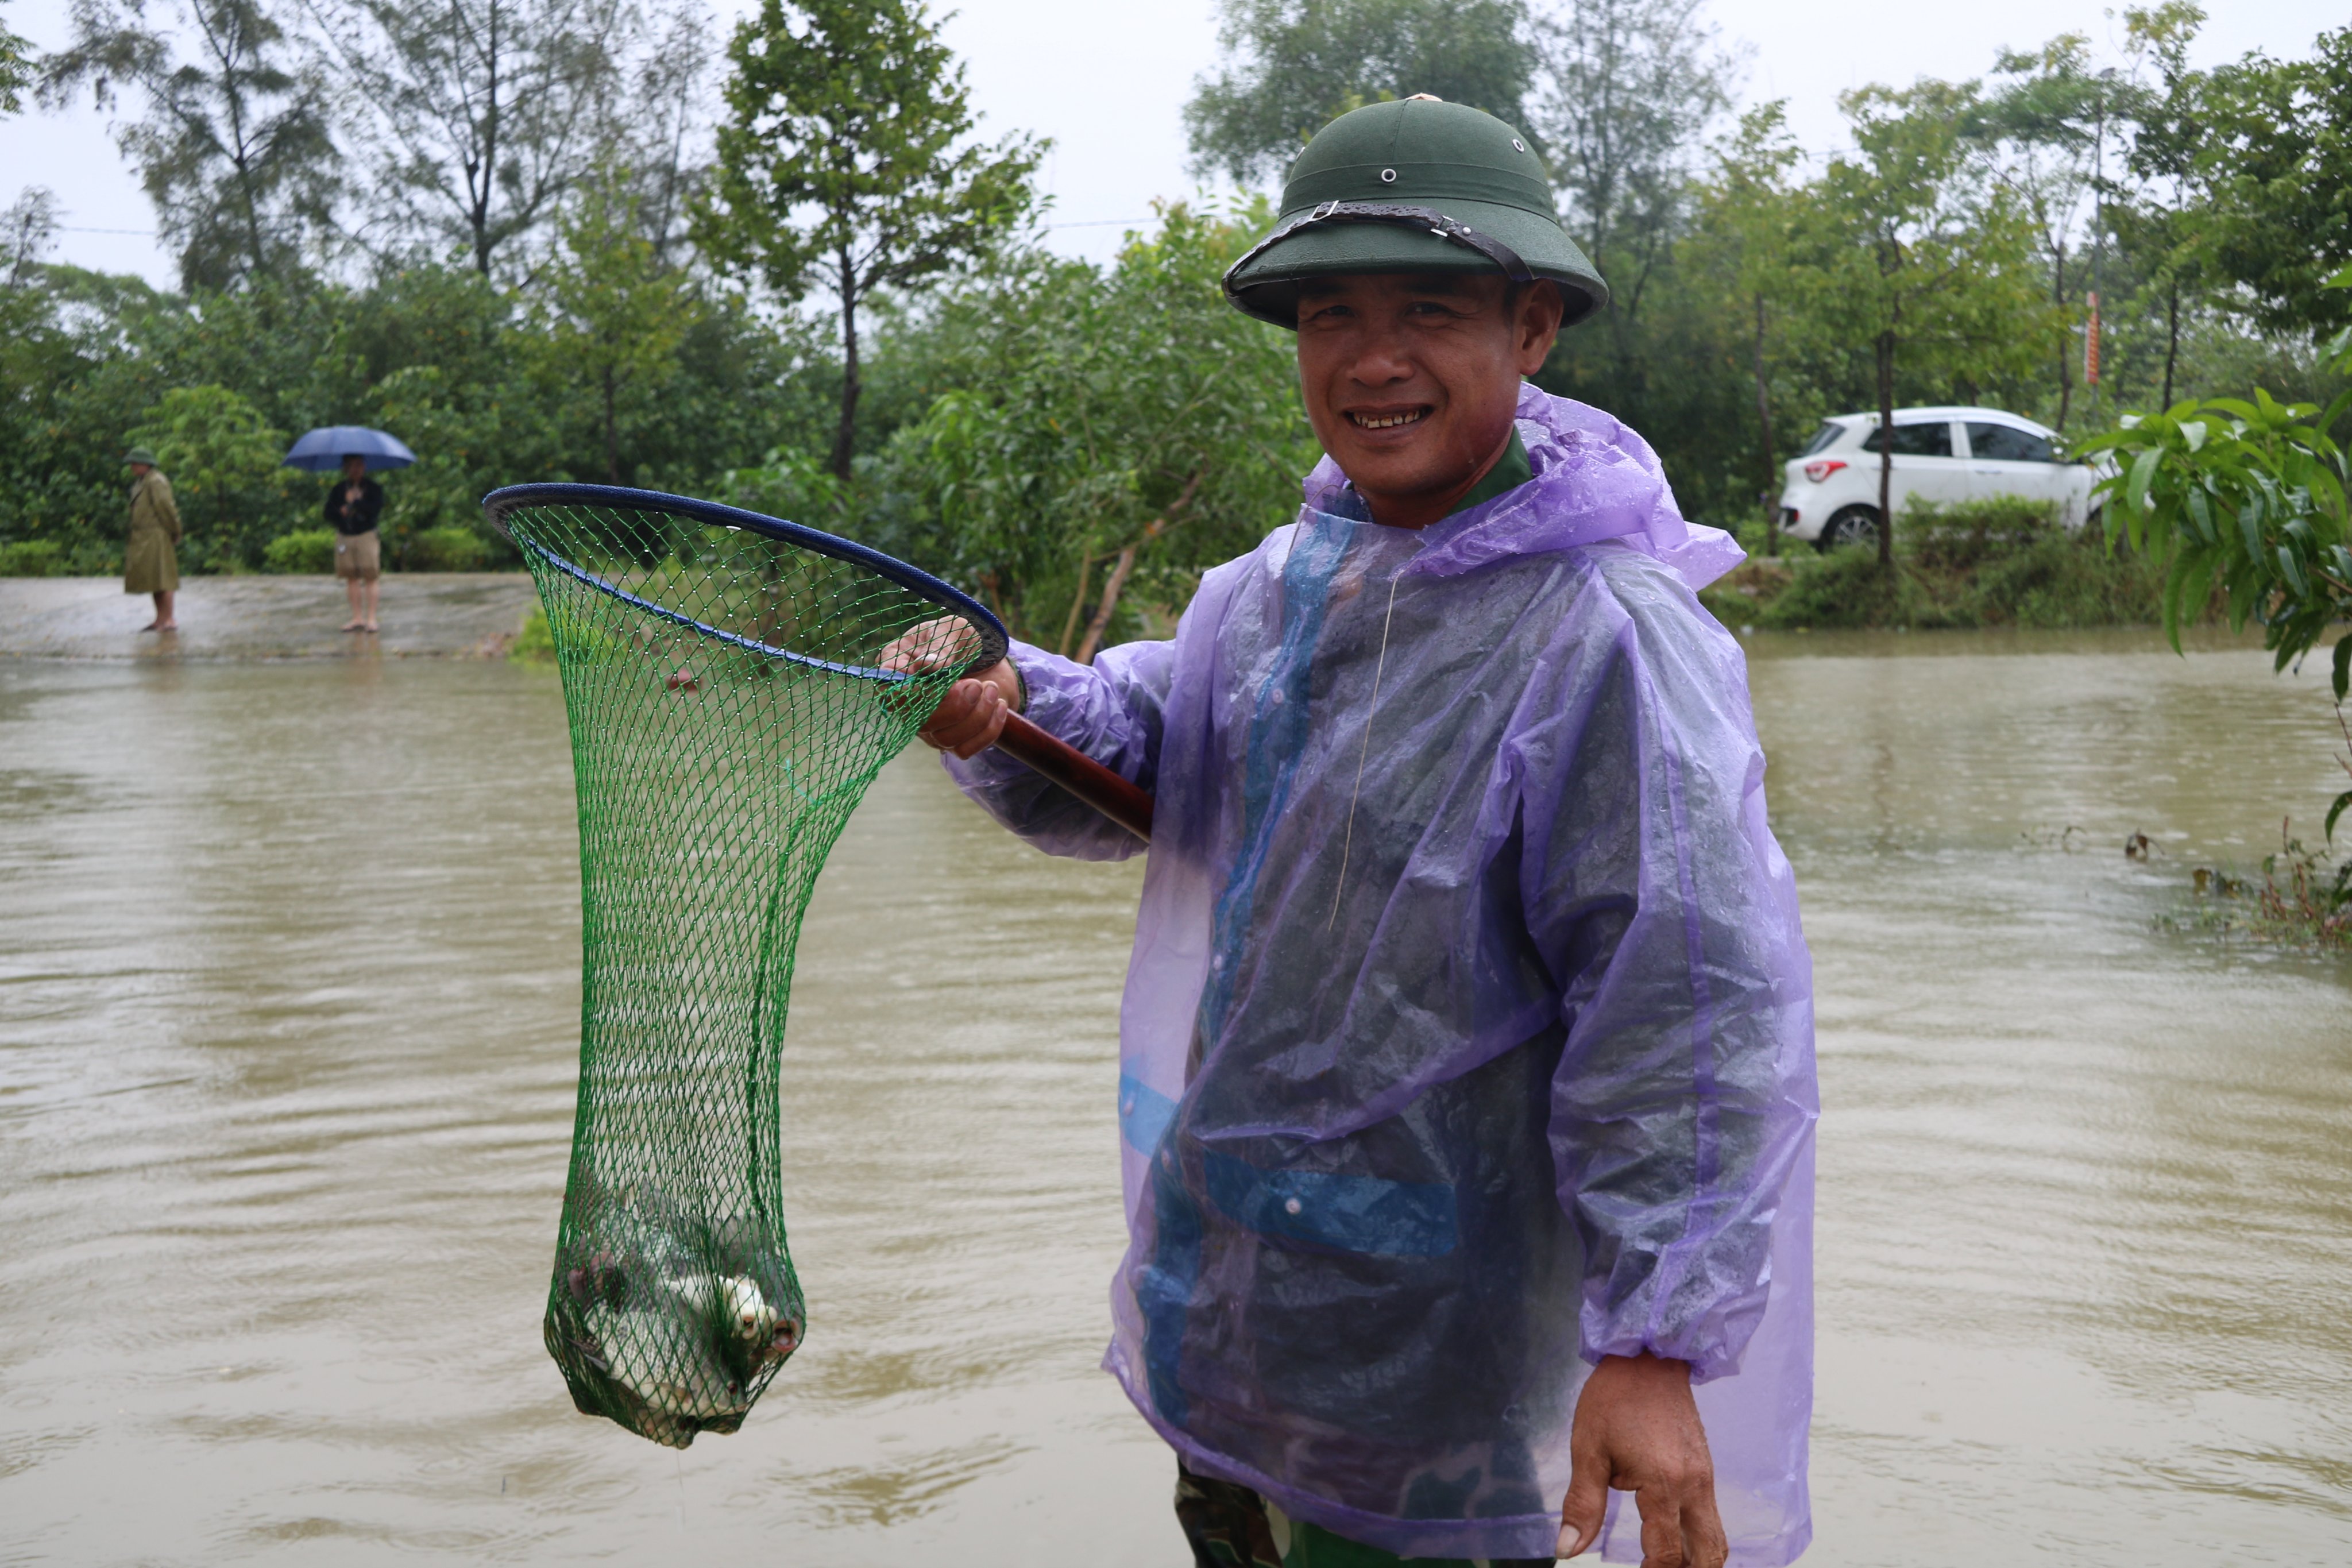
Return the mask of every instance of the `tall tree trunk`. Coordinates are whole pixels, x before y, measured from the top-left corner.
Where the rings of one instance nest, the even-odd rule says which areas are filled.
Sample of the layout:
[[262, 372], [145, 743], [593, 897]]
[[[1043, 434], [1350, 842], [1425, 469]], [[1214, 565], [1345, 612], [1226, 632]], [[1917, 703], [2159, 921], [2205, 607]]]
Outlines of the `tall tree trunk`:
[[1073, 642], [1076, 637], [1095, 557], [1089, 553], [1083, 557], [1076, 592], [1055, 651], [1063, 658], [1070, 658]]
[[1894, 516], [1892, 509], [1892, 461], [1895, 447], [1893, 412], [1896, 337], [1893, 329], [1881, 331], [1875, 344], [1880, 412], [1881, 465], [1879, 489], [1880, 523], [1877, 542], [1878, 559], [1883, 571], [1891, 575]]
[[1779, 489], [1765, 356], [1767, 321], [1766, 300], [1759, 291], [1755, 297], [1754, 374], [1756, 398], [1759, 424], [1764, 486], [1760, 493], [1766, 514], [1764, 553], [1769, 556], [1778, 554]]
[[1140, 535], [1119, 552], [1105, 586], [1104, 595], [1075, 657], [1077, 663], [1090, 665], [1099, 647], [1130, 573], [1139, 546], [1164, 532], [1188, 506], [1207, 471], [1205, 467], [1194, 472], [1174, 500], [1143, 530]]
[[[1099, 647], [1126, 582], [1132, 569], [1139, 542], [1125, 546], [1119, 552], [1106, 584], [1102, 599], [1075, 657], [1077, 663], [1090, 665]], [[1156, 521], [1147, 531], [1146, 537], [1159, 531], [1160, 524]]]
[[2177, 277], [2168, 279], [2168, 342], [2165, 364], [2161, 408], [2168, 410], [2173, 405], [2175, 376], [2179, 333], [2179, 291]]
[[2066, 427], [2074, 386], [2072, 369], [2072, 352], [2074, 344], [2074, 335], [2071, 330], [2063, 331], [2058, 359], [2059, 371], [2060, 400], [2054, 422], [2054, 428], [2062, 434]]
[[607, 364], [603, 373], [604, 442], [609, 483], [618, 487], [622, 482], [617, 456], [616, 401], [616, 375], [613, 367]]
[[[2058, 371], [2061, 395], [2054, 427], [2063, 434], [2066, 426], [2074, 384], [2073, 363], [2074, 335], [2072, 330], [2062, 327], [2057, 354]], [[2063, 311], [2066, 297], [2063, 277], [2064, 252], [2062, 246], [2056, 252], [2056, 265], [2053, 270], [2053, 300]]]
[[[481, 155], [478, 165], [469, 163], [467, 173], [475, 199], [469, 217], [473, 232], [478, 271], [486, 278], [490, 274], [491, 243], [489, 239], [488, 212], [495, 184], [499, 153], [501, 43], [499, 34], [500, 8], [493, 5], [489, 9], [487, 40], [487, 81], [485, 90], [486, 111], [482, 123]], [[479, 184], [471, 184], [478, 166]]]
[[845, 482], [850, 479], [856, 407], [861, 389], [856, 316], [855, 268], [851, 254], [845, 247], [837, 253], [844, 360], [844, 374], [837, 426], [829, 465], [834, 476]]

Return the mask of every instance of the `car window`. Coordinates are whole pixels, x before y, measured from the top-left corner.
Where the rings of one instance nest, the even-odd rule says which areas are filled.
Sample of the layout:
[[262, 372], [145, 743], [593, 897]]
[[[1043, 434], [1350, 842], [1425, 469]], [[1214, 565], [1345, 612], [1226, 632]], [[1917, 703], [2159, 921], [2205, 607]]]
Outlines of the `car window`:
[[1822, 424], [1798, 455], [1801, 458], [1812, 456], [1827, 448], [1844, 434], [1845, 426], [1835, 421], [1829, 421]]
[[[1952, 457], [1949, 422], [1937, 421], [1932, 423], [1897, 424], [1895, 427], [1895, 453], [1898, 455]], [[1874, 430], [1864, 445], [1864, 449], [1874, 453], [1884, 451], [1883, 431]]]
[[1967, 428], [1972, 455], [1976, 458], [1995, 460], [2049, 463], [2057, 460], [2046, 437], [2008, 425], [1987, 422], [1969, 422]]

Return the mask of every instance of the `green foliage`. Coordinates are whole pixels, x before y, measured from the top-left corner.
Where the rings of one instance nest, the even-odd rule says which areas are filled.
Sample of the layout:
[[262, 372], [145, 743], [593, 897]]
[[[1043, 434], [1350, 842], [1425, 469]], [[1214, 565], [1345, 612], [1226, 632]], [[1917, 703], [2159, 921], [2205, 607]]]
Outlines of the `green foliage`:
[[1220, 43], [1230, 63], [1213, 79], [1201, 79], [1183, 113], [1196, 173], [1223, 172], [1242, 185], [1281, 175], [1307, 140], [1329, 121], [1358, 107], [1422, 92], [1477, 107], [1517, 125], [1524, 123], [1523, 101], [1531, 85], [1533, 59], [1523, 37], [1528, 19], [1523, 0], [1221, 0]]
[[[1713, 147], [1714, 164], [1697, 195], [1692, 232], [1682, 247], [1688, 282], [1682, 294], [1723, 327], [1716, 374], [1704, 379], [1727, 389], [1738, 365], [1749, 385], [1748, 408], [1755, 417], [1754, 468], [1744, 473], [1723, 473], [1724, 489], [1751, 477], [1767, 520], [1766, 553], [1772, 553], [1783, 460], [1823, 414], [1818, 363], [1833, 352], [1833, 340], [1823, 331], [1820, 271], [1795, 264], [1801, 248], [1817, 222], [1812, 197], [1794, 178], [1801, 155], [1786, 128], [1785, 100], [1775, 100], [1743, 113], [1734, 132]], [[1718, 506], [1736, 517], [1745, 507]], [[1687, 460], [1677, 460], [1676, 470], [1687, 474]], [[1721, 421], [1736, 427], [1737, 414]]]
[[556, 659], [556, 646], [547, 614], [542, 606], [534, 603], [508, 652], [509, 660], [519, 663], [553, 664]]
[[2280, 61], [2256, 52], [2204, 74], [2174, 67], [2159, 110], [2148, 116], [2141, 161], [2171, 175], [2196, 199], [2197, 218], [2179, 239], [2206, 274], [2241, 285], [2253, 300], [2255, 320], [2270, 329], [2319, 333], [2352, 322], [2352, 299], [2332, 289], [2327, 280], [2352, 260], [2352, 184], [2344, 175], [2352, 163], [2352, 25], [2320, 35], [2308, 59]]
[[0, 577], [48, 577], [67, 574], [68, 569], [63, 548], [54, 541], [38, 540], [0, 544]]
[[1531, 133], [1544, 153], [1567, 226], [1612, 287], [1603, 322], [1620, 341], [1634, 328], [1648, 304], [1652, 283], [1682, 234], [1690, 204], [1694, 156], [1706, 129], [1728, 105], [1738, 61], [1716, 48], [1717, 32], [1704, 15], [1704, 0], [1564, 0], [1538, 16], [1534, 28], [1542, 74]]
[[1020, 226], [1035, 203], [1032, 179], [1044, 149], [1017, 133], [990, 146], [970, 141], [974, 121], [961, 70], [918, 0], [764, 0], [758, 16], [738, 24], [729, 46], [728, 120], [719, 128], [714, 188], [698, 210], [693, 230], [707, 257], [740, 276], [761, 278], [780, 298], [796, 301], [821, 280], [838, 303], [843, 362], [841, 405], [829, 466], [838, 479], [850, 477], [859, 391], [857, 310], [877, 289], [916, 289], [985, 255]]
[[287, 442], [242, 395], [217, 384], [167, 390], [141, 424], [127, 433], [124, 445], [152, 447], [173, 489], [185, 534], [182, 550], [205, 570], [231, 571], [259, 564], [266, 543], [281, 527], [289, 502], [278, 462]]
[[[267, 282], [239, 291], [162, 295], [136, 280], [33, 264], [16, 287], [0, 286], [0, 538], [57, 540], [76, 572], [109, 572], [121, 545], [125, 483], [120, 459], [127, 434], [169, 388], [213, 385], [232, 389], [279, 432], [348, 422], [389, 429], [420, 454], [415, 467], [384, 476], [386, 560], [397, 561], [417, 532], [445, 525], [477, 531], [499, 563], [513, 563], [511, 549], [484, 528], [478, 499], [490, 489], [529, 479], [606, 479], [610, 472], [602, 405], [536, 341], [541, 308], [465, 267], [413, 267], [383, 272], [362, 287]], [[722, 473], [771, 447], [823, 447], [838, 384], [809, 326], [793, 319], [768, 324], [737, 301], [696, 289], [657, 397], [646, 384], [621, 382], [617, 402], [618, 467], [627, 482], [708, 494]], [[326, 479], [287, 473], [290, 501], [257, 519], [268, 528], [239, 560], [253, 565], [268, 533], [315, 523]], [[182, 553], [183, 571], [215, 569], [210, 555]]]
[[[1821, 223], [1811, 237], [1824, 246], [1809, 258], [1825, 283], [1816, 297], [1831, 323], [1849, 340], [1872, 343], [1881, 421], [1891, 423], [1900, 358], [1906, 353], [1932, 355], [1947, 372], [1982, 380], [2016, 366], [2042, 337], [2042, 290], [2032, 262], [2033, 235], [2026, 212], [2008, 186], [1966, 181], [1962, 125], [1979, 108], [1976, 88], [1925, 80], [1906, 90], [1864, 88], [1842, 100], [1855, 137], [1855, 151], [1832, 158], [1822, 184]], [[1880, 531], [1880, 563], [1891, 567], [1892, 533]], [[1892, 452], [1882, 460], [1882, 514], [1886, 507]]]
[[638, 199], [628, 190], [626, 171], [614, 169], [590, 184], [562, 227], [562, 247], [531, 299], [528, 342], [542, 375], [558, 388], [561, 402], [586, 402], [599, 411], [606, 483], [625, 483], [621, 461], [623, 420], [658, 402], [679, 371], [678, 350], [694, 321], [698, 300], [685, 274], [660, 263], [653, 245], [641, 232]]
[[1893, 575], [1882, 569], [1874, 551], [1859, 547], [1794, 558], [1783, 566], [1757, 562], [1701, 598], [1725, 623], [1786, 630], [1903, 627], [1923, 630], [2012, 626], [2040, 629], [2151, 624], [2159, 614], [2160, 576], [2143, 556], [2114, 548], [2095, 532], [2062, 527], [2048, 504], [2012, 497], [1944, 507], [1914, 503], [1898, 519]]
[[27, 40], [15, 34], [4, 24], [0, 24], [0, 114], [14, 114], [21, 111], [23, 90], [33, 83], [34, 73], [29, 58], [32, 47]]
[[[300, 62], [300, 50], [265, 0], [179, 0], [183, 35], [152, 26], [142, 0], [85, 0], [74, 7], [72, 41], [43, 63], [41, 93], [53, 107], [68, 101], [86, 84], [104, 110], [127, 88], [142, 99], [143, 115], [117, 124], [115, 136], [155, 205], [164, 238], [178, 248], [185, 284], [220, 288], [291, 273], [302, 265], [305, 239], [327, 227], [336, 151], [329, 123], [326, 82]], [[189, 58], [182, 58], [176, 39], [189, 37]]]
[[1110, 272], [1036, 254], [1013, 258], [943, 303], [932, 344], [943, 384], [925, 417], [898, 432], [876, 476], [883, 522], [902, 546], [977, 584], [1019, 635], [1077, 654], [1105, 639], [1130, 586], [1147, 600], [1182, 603], [1200, 570], [1247, 549], [1296, 508], [1297, 479], [1316, 453], [1296, 389], [1291, 338], [1226, 306], [1218, 280], [1269, 219], [1262, 204], [1222, 218], [1169, 207], [1157, 235], [1131, 239]]
[[[2085, 452], [2112, 452], [2119, 468], [2098, 487], [2108, 500], [2108, 527], [2168, 566], [2163, 602], [2166, 628], [2179, 649], [2178, 628], [2187, 611], [2219, 591], [2233, 627], [2256, 620], [2280, 670], [2313, 651], [2352, 611], [2352, 510], [2347, 507], [2352, 457], [2328, 432], [2352, 405], [2348, 391], [2324, 411], [2310, 404], [2283, 404], [2258, 388], [2253, 399], [2188, 400], [2157, 416], [2127, 417], [2122, 426], [2084, 444]], [[2338, 714], [2352, 685], [2352, 631], [2336, 637], [2330, 664]], [[2352, 327], [2329, 345], [2337, 368], [2352, 374]], [[2325, 820], [2328, 835], [2352, 803], [2351, 789], [2334, 800]], [[2326, 280], [2329, 289], [2352, 289], [2352, 265]]]
[[544, 253], [547, 228], [602, 153], [667, 107], [659, 58], [641, 59], [654, 102], [625, 102], [621, 74], [644, 38], [647, 9], [605, 0], [308, 0], [333, 57], [340, 132], [373, 180], [349, 195], [377, 240], [394, 235], [422, 254], [447, 254], [454, 247], [480, 278], [527, 276]]
[[730, 504], [770, 516], [830, 531], [846, 508], [851, 489], [805, 453], [772, 448], [760, 464], [728, 471], [722, 478], [721, 497]]
[[333, 572], [338, 535], [331, 528], [295, 529], [270, 541], [263, 549], [262, 568], [266, 573], [286, 574], [315, 574]]
[[2112, 531], [2168, 565], [2164, 602], [2166, 628], [2176, 637], [2181, 619], [2217, 588], [2224, 595], [2233, 627], [2258, 621], [2280, 669], [2309, 651], [2352, 606], [2352, 553], [2347, 553], [2346, 453], [2326, 432], [2339, 406], [2323, 418], [2311, 404], [2281, 404], [2261, 390], [2252, 400], [2186, 401], [2165, 414], [2137, 417], [2084, 444], [2085, 453], [2113, 452], [2121, 469], [2100, 483]]
[[492, 548], [476, 529], [445, 524], [420, 531], [409, 543], [400, 562], [404, 570], [425, 572], [473, 572], [482, 570], [489, 562]]

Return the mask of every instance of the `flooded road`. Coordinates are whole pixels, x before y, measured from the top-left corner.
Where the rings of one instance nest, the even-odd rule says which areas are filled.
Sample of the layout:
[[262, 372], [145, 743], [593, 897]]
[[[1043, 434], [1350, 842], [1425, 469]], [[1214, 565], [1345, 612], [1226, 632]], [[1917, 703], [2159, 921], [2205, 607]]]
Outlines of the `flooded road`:
[[[593, 1560], [734, 1549], [803, 1564], [1179, 1564], [1166, 1454], [1096, 1367], [1118, 1247], [1113, 1028], [1138, 873], [1035, 858], [965, 807], [925, 757], [889, 769], [835, 854], [803, 939], [784, 1068], [787, 1218], [810, 1309], [809, 1341], [737, 1434], [673, 1454], [573, 1413], [538, 1331], [571, 1130], [579, 952], [569, 760], [552, 676], [491, 663], [0, 665], [0, 1560], [71, 1563]], [[2283, 680], [2242, 649], [2178, 658], [2135, 634], [2100, 638], [1787, 638], [1751, 645], [1776, 824], [1797, 865], [1819, 973], [1823, 1089], [1816, 1564], [2315, 1563], [2352, 1557], [2352, 973], [2338, 961], [2251, 952], [2157, 929], [2196, 863], [2252, 859], [2333, 792], [2321, 676]], [[2134, 829], [2159, 846], [2145, 867], [2120, 854]]]

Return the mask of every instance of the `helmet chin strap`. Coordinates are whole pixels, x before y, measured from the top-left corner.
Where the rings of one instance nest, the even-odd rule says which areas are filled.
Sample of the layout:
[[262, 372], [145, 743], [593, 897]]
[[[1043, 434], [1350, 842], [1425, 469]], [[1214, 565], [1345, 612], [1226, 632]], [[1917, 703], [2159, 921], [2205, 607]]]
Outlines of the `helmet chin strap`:
[[1229, 279], [1269, 248], [1302, 230], [1342, 223], [1370, 223], [1425, 230], [1440, 238], [1479, 253], [1498, 267], [1514, 285], [1534, 282], [1534, 275], [1517, 254], [1506, 244], [1434, 209], [1420, 205], [1339, 201], [1325, 203], [1279, 226], [1228, 270]]

